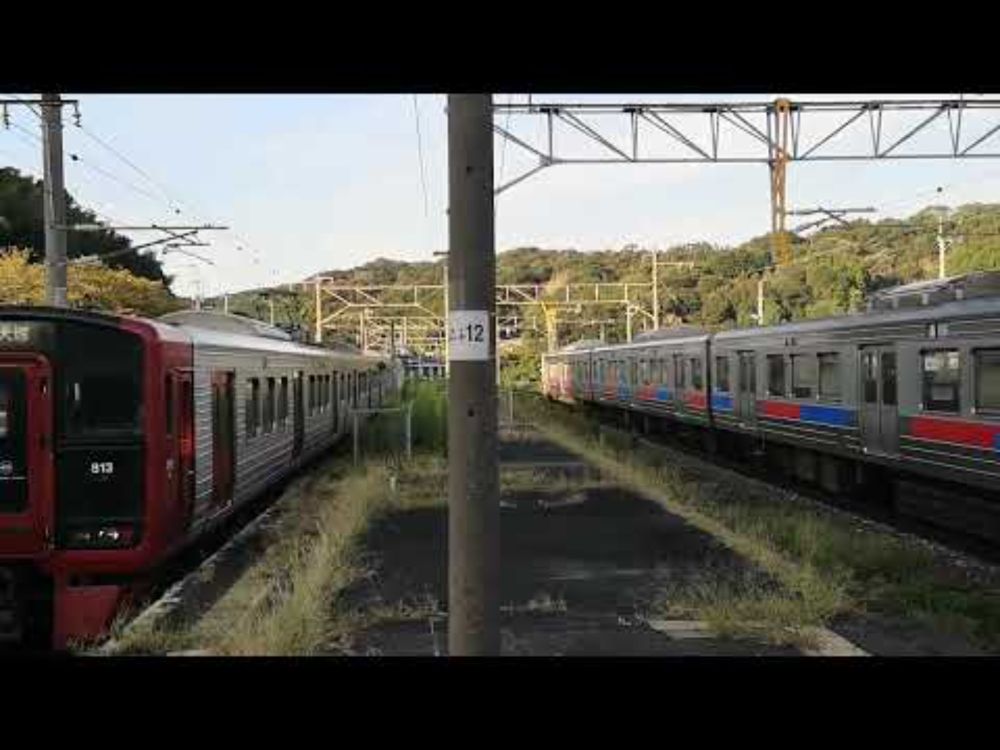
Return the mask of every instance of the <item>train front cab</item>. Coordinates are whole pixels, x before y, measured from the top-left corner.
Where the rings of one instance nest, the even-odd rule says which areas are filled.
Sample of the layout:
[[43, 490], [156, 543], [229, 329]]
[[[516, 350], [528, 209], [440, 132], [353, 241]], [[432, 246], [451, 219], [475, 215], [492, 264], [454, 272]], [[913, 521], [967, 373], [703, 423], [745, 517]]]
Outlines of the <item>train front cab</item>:
[[192, 459], [190, 433], [182, 427], [184, 369], [190, 365], [190, 351], [176, 334], [174, 342], [164, 341], [153, 325], [127, 319], [55, 310], [0, 309], [0, 582], [0, 631], [6, 626], [10, 638], [26, 632], [48, 631], [53, 646], [102, 634], [128, 590], [128, 580], [158, 558], [183, 526], [189, 496], [186, 479]]

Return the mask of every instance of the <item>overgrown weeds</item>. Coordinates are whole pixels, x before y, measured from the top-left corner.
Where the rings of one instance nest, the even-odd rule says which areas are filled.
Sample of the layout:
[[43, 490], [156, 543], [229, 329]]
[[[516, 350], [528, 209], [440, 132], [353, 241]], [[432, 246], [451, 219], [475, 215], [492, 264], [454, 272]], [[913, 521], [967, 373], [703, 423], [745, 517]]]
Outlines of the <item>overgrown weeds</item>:
[[708, 580], [694, 584], [686, 591], [674, 592], [666, 608], [679, 607], [714, 625], [719, 632], [764, 632], [772, 642], [800, 644], [812, 628], [826, 625], [838, 615], [873, 611], [919, 620], [943, 630], [957, 631], [994, 650], [1000, 648], [1000, 593], [947, 575], [931, 549], [869, 527], [858, 527], [845, 517], [786, 497], [770, 486], [716, 469], [709, 471], [687, 459], [665, 466], [663, 449], [651, 447], [620, 431], [597, 427], [591, 420], [540, 400], [521, 397], [521, 408], [549, 438], [596, 464], [602, 472], [654, 500], [719, 539], [774, 578], [778, 586], [764, 586], [758, 579], [727, 582]]

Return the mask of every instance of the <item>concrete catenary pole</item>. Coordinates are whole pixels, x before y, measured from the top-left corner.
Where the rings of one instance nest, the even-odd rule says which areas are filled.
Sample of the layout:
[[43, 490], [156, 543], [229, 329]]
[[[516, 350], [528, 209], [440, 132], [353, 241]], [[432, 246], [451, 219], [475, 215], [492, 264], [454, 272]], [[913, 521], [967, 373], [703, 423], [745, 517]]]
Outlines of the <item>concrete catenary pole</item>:
[[314, 309], [315, 313], [314, 330], [314, 343], [322, 343], [322, 316], [321, 293], [321, 280], [317, 278], [314, 284]]
[[43, 208], [45, 228], [46, 293], [47, 304], [57, 307], [67, 307], [67, 237], [61, 113], [62, 102], [59, 94], [43, 94], [41, 107], [43, 128], [43, 176], [44, 198]]
[[500, 647], [499, 624], [499, 484], [497, 430], [497, 393], [494, 368], [495, 344], [492, 328], [495, 324], [495, 248], [494, 221], [492, 99], [488, 94], [448, 96], [449, 242], [449, 344], [448, 419], [449, 501], [449, 654], [458, 656], [499, 654]]
[[653, 312], [653, 329], [658, 330], [660, 326], [659, 315], [659, 296], [658, 273], [658, 252], [654, 249], [652, 252], [652, 300]]

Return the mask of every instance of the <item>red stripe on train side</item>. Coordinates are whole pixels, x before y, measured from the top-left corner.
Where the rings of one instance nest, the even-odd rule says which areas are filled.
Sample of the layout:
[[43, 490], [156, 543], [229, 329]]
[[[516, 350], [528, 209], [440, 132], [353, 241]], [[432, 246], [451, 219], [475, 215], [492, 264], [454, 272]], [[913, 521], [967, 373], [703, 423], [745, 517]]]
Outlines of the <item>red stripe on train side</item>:
[[690, 391], [686, 393], [684, 398], [686, 405], [694, 409], [701, 410], [705, 410], [706, 408], [707, 398], [705, 393], [697, 391]]
[[910, 419], [910, 427], [909, 432], [912, 437], [936, 441], [971, 445], [983, 448], [995, 448], [997, 436], [1000, 433], [1000, 426], [979, 424], [957, 420], [934, 418], [923, 416], [915, 416]]
[[770, 417], [797, 420], [801, 418], [801, 408], [799, 404], [794, 404], [770, 401], [759, 401], [758, 406], [764, 415]]

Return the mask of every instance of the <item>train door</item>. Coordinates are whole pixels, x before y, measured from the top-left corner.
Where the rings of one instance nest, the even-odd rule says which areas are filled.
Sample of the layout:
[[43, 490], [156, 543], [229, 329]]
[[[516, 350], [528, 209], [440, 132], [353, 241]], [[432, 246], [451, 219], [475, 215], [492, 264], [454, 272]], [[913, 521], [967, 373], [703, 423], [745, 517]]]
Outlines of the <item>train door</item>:
[[879, 346], [865, 346], [860, 348], [860, 378], [859, 423], [864, 447], [867, 452], [893, 455], [898, 451], [897, 362], [897, 355], [892, 346], [883, 345]]
[[297, 371], [293, 379], [293, 457], [299, 456], [302, 452], [304, 441], [304, 414], [303, 391], [304, 373], [301, 371]]
[[213, 506], [217, 509], [231, 504], [233, 499], [235, 455], [235, 373], [231, 371], [217, 371], [212, 373], [212, 424], [213, 446], [212, 460], [213, 476]]
[[176, 428], [178, 498], [180, 502], [182, 523], [186, 525], [191, 523], [193, 513], [195, 469], [194, 462], [194, 407], [192, 374], [188, 372], [175, 372], [176, 382], [175, 392], [177, 396], [175, 410], [177, 417]]
[[16, 555], [27, 555], [39, 552], [50, 546], [53, 523], [52, 399], [50, 366], [43, 357], [27, 360], [0, 360], [0, 532], [11, 532], [4, 535], [4, 552]]
[[744, 422], [752, 426], [756, 423], [756, 360], [754, 352], [738, 352], [739, 368], [737, 402], [736, 406], [739, 418]]
[[684, 405], [684, 392], [686, 388], [684, 355], [676, 353], [672, 356], [673, 362], [674, 387], [673, 394], [676, 408], [681, 409]]

